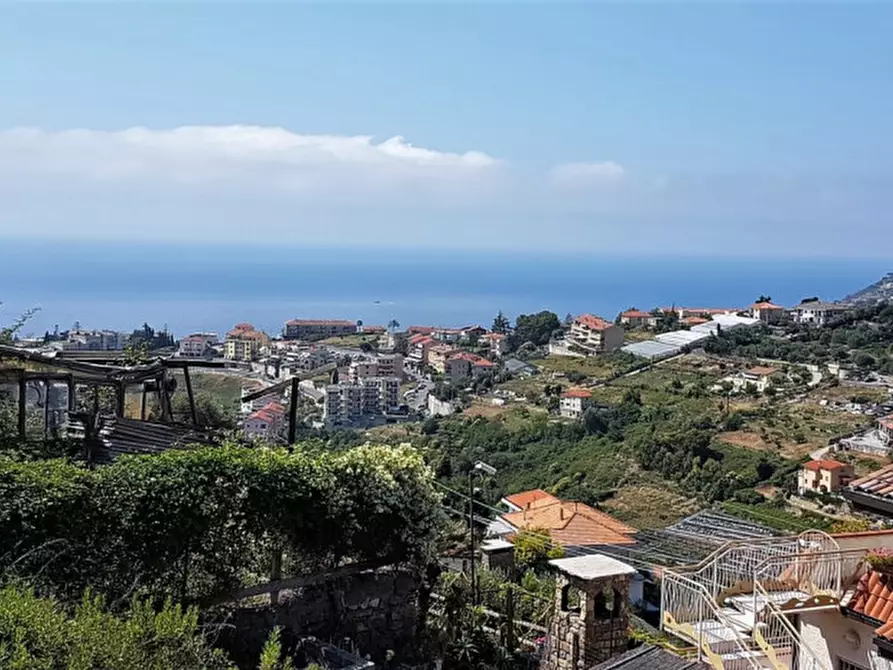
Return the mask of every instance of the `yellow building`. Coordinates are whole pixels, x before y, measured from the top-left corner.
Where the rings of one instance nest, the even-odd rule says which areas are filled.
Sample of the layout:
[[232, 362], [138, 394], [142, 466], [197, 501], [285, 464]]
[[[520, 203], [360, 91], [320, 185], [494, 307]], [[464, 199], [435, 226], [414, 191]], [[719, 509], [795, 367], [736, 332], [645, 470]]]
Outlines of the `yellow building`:
[[264, 333], [255, 329], [250, 323], [239, 323], [227, 334], [224, 346], [224, 357], [231, 360], [250, 362], [258, 358], [262, 348], [269, 345], [269, 337]]

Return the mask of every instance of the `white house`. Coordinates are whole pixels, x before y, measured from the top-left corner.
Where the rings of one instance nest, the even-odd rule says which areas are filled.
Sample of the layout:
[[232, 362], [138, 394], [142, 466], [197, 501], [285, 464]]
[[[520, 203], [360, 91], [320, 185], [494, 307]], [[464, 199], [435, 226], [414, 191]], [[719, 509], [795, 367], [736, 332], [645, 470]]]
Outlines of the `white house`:
[[805, 324], [809, 324], [819, 326], [824, 326], [830, 321], [840, 316], [850, 309], [848, 306], [837, 303], [829, 303], [816, 300], [801, 303], [793, 308], [792, 312], [795, 322]]
[[207, 339], [199, 335], [191, 335], [180, 339], [179, 344], [178, 355], [182, 357], [193, 357], [197, 358], [205, 356], [210, 348]]
[[285, 407], [277, 402], [269, 402], [265, 406], [249, 415], [243, 422], [243, 433], [245, 437], [251, 439], [274, 440], [279, 434], [285, 422]]
[[567, 418], [576, 419], [580, 419], [585, 411], [592, 405], [592, 395], [588, 390], [577, 388], [564, 392], [561, 397], [559, 406], [561, 416]]

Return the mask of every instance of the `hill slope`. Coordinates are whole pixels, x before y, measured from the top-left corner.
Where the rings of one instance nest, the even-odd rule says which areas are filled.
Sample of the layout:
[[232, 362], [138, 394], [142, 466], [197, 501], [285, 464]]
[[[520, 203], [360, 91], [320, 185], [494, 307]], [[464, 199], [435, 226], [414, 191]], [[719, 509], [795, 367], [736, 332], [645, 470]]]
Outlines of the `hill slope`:
[[883, 301], [893, 301], [893, 272], [891, 272], [877, 282], [854, 293], [844, 298], [841, 302], [853, 305], [868, 305]]

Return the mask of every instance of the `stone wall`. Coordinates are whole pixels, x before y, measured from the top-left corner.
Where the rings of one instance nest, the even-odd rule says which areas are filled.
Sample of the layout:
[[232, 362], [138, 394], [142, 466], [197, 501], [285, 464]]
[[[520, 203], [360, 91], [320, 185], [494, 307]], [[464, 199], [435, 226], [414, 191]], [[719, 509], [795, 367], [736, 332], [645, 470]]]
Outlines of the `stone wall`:
[[408, 572], [389, 569], [367, 572], [331, 580], [303, 588], [297, 592], [283, 592], [277, 605], [229, 606], [219, 617], [222, 627], [218, 644], [227, 650], [240, 667], [253, 668], [270, 631], [276, 626], [281, 626], [283, 644], [286, 649], [292, 648], [301, 637], [310, 636], [342, 644], [348, 639], [358, 654], [370, 656], [374, 660], [382, 660], [390, 649], [399, 655], [412, 654], [416, 635], [422, 624], [420, 613], [427, 609], [421, 577]]

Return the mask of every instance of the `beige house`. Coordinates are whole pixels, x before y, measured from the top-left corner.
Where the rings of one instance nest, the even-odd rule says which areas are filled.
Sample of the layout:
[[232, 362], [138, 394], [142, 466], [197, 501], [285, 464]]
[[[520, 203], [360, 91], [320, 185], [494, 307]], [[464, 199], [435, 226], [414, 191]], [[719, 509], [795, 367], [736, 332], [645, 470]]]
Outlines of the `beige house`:
[[632, 327], [653, 326], [657, 324], [657, 317], [650, 313], [632, 308], [621, 313], [620, 318], [621, 323]]
[[433, 369], [442, 374], [446, 372], [446, 363], [450, 356], [457, 352], [456, 348], [448, 344], [435, 344], [430, 347], [428, 351], [428, 363]]
[[835, 492], [847, 485], [854, 479], [855, 474], [853, 466], [830, 459], [812, 460], [803, 465], [798, 475], [798, 491], [801, 495], [809, 491], [817, 493], [828, 493]]
[[778, 323], [782, 320], [785, 311], [783, 307], [779, 306], [767, 301], [755, 303], [750, 307], [750, 312], [752, 317], [759, 320], [763, 323], [770, 324]]
[[265, 333], [258, 331], [249, 323], [240, 323], [227, 333], [224, 345], [224, 357], [231, 360], [251, 362], [259, 357], [261, 349], [269, 345], [269, 338]]
[[749, 384], [753, 384], [759, 393], [764, 393], [766, 389], [770, 384], [771, 376], [778, 371], [776, 368], [764, 366], [756, 366], [741, 372], [739, 378], [741, 387], [745, 387]]
[[622, 346], [625, 332], [623, 328], [612, 323], [600, 317], [590, 314], [584, 314], [577, 317], [571, 325], [570, 338], [571, 342], [593, 353], [603, 353], [613, 351]]

